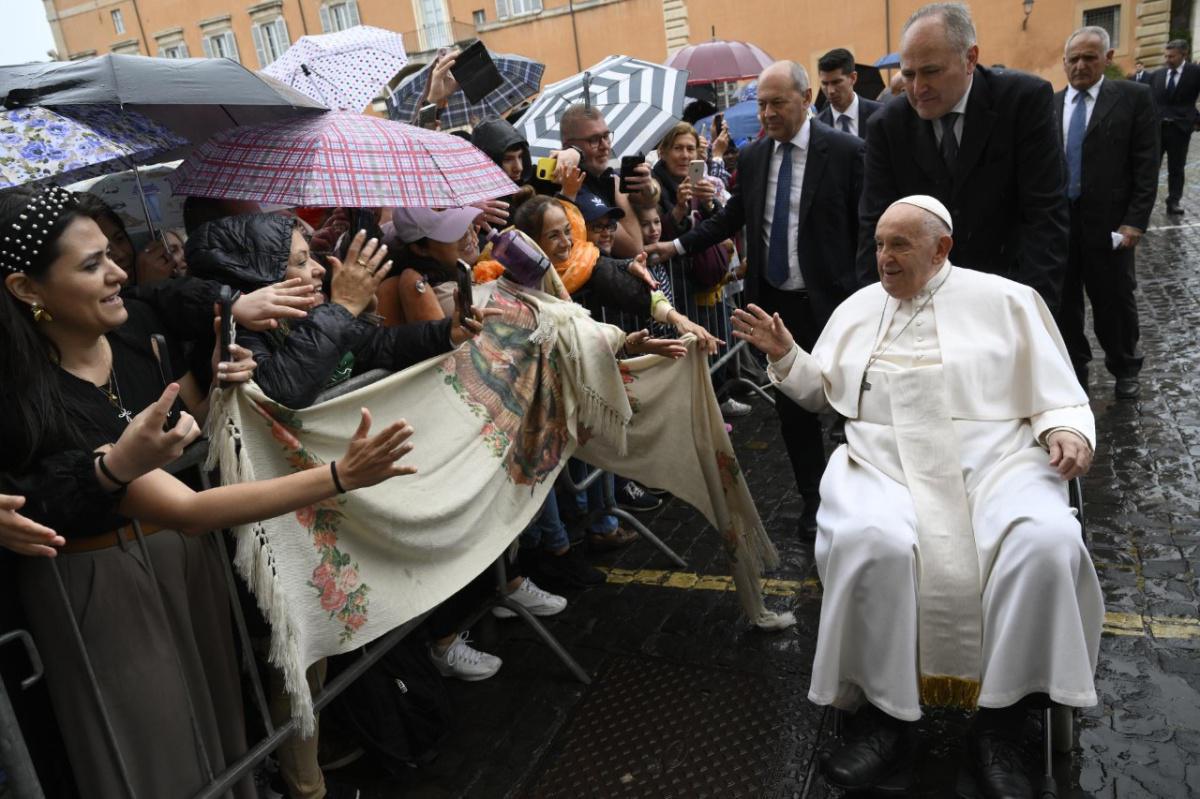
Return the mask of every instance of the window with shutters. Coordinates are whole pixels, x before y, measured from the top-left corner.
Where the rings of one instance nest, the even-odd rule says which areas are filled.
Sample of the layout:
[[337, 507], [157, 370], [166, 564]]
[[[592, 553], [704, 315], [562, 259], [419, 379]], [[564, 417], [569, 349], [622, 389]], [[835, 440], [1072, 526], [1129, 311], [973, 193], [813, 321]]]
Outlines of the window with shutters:
[[281, 16], [271, 20], [252, 25], [252, 31], [256, 52], [260, 67], [266, 67], [280, 57], [290, 47], [290, 41], [285, 20]]
[[486, 24], [486, 10], [480, 9], [473, 11], [473, 22], [476, 27]]
[[331, 2], [327, 2], [320, 7], [320, 15], [323, 32], [333, 32], [342, 31], [360, 24], [360, 19], [357, 0], [334, 0]]
[[165, 58], [181, 59], [189, 57], [188, 49], [185, 42], [178, 44], [160, 47], [158, 55]]
[[235, 61], [240, 61], [234, 33], [230, 30], [213, 33], [204, 33], [203, 42], [206, 57], [213, 58], [228, 58]]
[[111, 10], [111, 17], [115, 32], [115, 33], [120, 34], [125, 33], [125, 25], [123, 19], [122, 11], [118, 9]]
[[454, 40], [444, 0], [414, 0], [420, 26], [418, 30], [420, 47], [422, 51], [451, 46]]
[[1114, 49], [1120, 48], [1120, 5], [1113, 5], [1085, 10], [1083, 14], [1083, 26], [1097, 26], [1106, 30], [1111, 38], [1110, 46]]
[[543, 8], [542, 0], [496, 0], [497, 18], [502, 19], [540, 12]]

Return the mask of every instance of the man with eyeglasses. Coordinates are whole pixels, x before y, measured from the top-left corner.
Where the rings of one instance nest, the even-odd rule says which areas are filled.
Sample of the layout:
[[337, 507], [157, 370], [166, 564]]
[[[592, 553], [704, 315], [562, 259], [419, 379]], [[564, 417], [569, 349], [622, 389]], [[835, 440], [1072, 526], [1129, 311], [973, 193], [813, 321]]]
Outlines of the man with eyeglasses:
[[[616, 170], [610, 166], [613, 137], [603, 116], [596, 108], [579, 103], [571, 106], [565, 110], [559, 120], [563, 149], [553, 154], [558, 160], [559, 173], [574, 167], [582, 169], [585, 174], [583, 187], [603, 199], [606, 205], [621, 210], [624, 215], [618, 224], [613, 243], [613, 255], [619, 257], [634, 257], [642, 251], [643, 245], [640, 228], [628, 195], [619, 191], [619, 178]], [[643, 163], [627, 181], [631, 194], [642, 194], [646, 203], [653, 202], [653, 184], [649, 166]]]

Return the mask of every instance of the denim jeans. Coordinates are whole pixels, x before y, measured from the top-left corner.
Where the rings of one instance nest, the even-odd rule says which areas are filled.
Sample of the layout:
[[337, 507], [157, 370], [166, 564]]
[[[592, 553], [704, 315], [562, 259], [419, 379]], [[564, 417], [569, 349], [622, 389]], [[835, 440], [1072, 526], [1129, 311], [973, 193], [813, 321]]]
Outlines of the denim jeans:
[[[595, 481], [583, 492], [576, 494], [575, 499], [577, 509], [582, 514], [604, 506], [604, 485], [615, 491], [613, 474], [607, 473]], [[589, 525], [588, 532], [598, 534], [607, 534], [616, 530], [619, 525], [618, 520], [615, 516], [606, 514], [593, 519]], [[568, 466], [572, 481], [577, 484], [586, 478], [589, 470], [589, 466], [575, 459], [571, 459]]]
[[544, 551], [556, 552], [568, 547], [570, 543], [567, 531], [561, 520], [555, 492], [551, 489], [540, 511], [520, 535], [520, 546], [524, 549], [540, 549]]

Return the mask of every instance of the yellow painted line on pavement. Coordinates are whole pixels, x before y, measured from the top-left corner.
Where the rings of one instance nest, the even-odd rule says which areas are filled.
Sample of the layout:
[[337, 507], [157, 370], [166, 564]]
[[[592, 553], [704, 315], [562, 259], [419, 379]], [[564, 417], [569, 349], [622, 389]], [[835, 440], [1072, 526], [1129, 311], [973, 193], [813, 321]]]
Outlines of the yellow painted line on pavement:
[[[1111, 611], [1106, 613], [1103, 628], [1104, 635], [1150, 637], [1161, 640], [1200, 638], [1200, 618], [1188, 617], [1153, 617], [1135, 613]], [[606, 574], [606, 582], [612, 584], [630, 584], [688, 590], [735, 591], [733, 577], [725, 575], [705, 575], [693, 573], [662, 570], [634, 570], [600, 567]], [[775, 579], [763, 579], [763, 593], [772, 596], [793, 596], [803, 594], [816, 598], [820, 593], [820, 582], [813, 577], [802, 581]]]

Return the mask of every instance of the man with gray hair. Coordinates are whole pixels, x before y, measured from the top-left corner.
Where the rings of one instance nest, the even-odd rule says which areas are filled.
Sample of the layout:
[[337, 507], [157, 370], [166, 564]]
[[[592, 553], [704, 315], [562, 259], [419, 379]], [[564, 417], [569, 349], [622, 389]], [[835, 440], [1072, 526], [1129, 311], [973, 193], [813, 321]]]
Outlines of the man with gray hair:
[[957, 3], [936, 3], [919, 8], [905, 24], [899, 51], [908, 103], [889, 103], [870, 120], [859, 225], [858, 277], [863, 284], [874, 280], [874, 230], [881, 213], [897, 198], [911, 194], [934, 195], [951, 210], [956, 231], [953, 261], [964, 267], [1006, 276], [1037, 289], [1052, 309], [1057, 307], [1067, 260], [1067, 215], [1063, 159], [1052, 106], [1053, 87], [1042, 79], [1009, 69], [1000, 74], [980, 66], [974, 26], [967, 8]]
[[1025, 698], [1045, 694], [1064, 706], [1087, 707], [1097, 703], [1094, 680], [1104, 609], [1100, 584], [1069, 503], [1066, 482], [1089, 471], [1096, 428], [1086, 395], [1076, 382], [1054, 321], [1036, 291], [1012, 281], [952, 265], [948, 259], [958, 232], [945, 206], [932, 196], [898, 198], [880, 217], [874, 236], [879, 283], [862, 288], [839, 306], [813, 348], [798, 346], [780, 317], [753, 305], [734, 311], [734, 334], [767, 354], [771, 381], [778, 389], [811, 412], [830, 407], [846, 418], [846, 442], [832, 454], [823, 481], [814, 556], [823, 591], [809, 700], [856, 712], [843, 739], [823, 763], [827, 780], [852, 792], [886, 785], [902, 792], [913, 728], [927, 706], [978, 710], [969, 761], [980, 797], [1033, 797], [1021, 754], [1021, 729], [1027, 713]]
[[640, 226], [630, 200], [630, 195], [642, 195], [642, 205], [654, 203], [653, 187], [650, 168], [645, 162], [637, 167], [633, 175], [627, 181], [628, 195], [619, 191], [619, 175], [609, 164], [613, 155], [612, 134], [602, 113], [593, 106], [577, 103], [564, 110], [559, 119], [560, 132], [563, 149], [550, 154], [558, 160], [555, 180], [561, 184], [563, 177], [576, 168], [583, 171], [583, 187], [602, 199], [607, 206], [623, 210], [624, 216], [619, 220], [612, 249], [613, 254], [623, 257], [634, 257], [640, 254], [643, 246]]
[[1135, 399], [1141, 390], [1138, 378], [1143, 359], [1137, 352], [1139, 325], [1135, 289], [1135, 248], [1148, 225], [1157, 190], [1159, 168], [1158, 119], [1149, 87], [1139, 82], [1105, 79], [1104, 72], [1114, 56], [1107, 30], [1089, 25], [1072, 33], [1065, 45], [1063, 63], [1069, 86], [1055, 95], [1055, 111], [1067, 166], [1067, 193], [1070, 217], [1069, 259], [1059, 318], [1060, 327], [1079, 381], [1086, 391], [1091, 350], [1085, 331], [1084, 289], [1092, 303], [1095, 333], [1105, 353], [1105, 364], [1116, 380], [1115, 392], [1118, 399]]
[[1198, 115], [1196, 103], [1200, 93], [1200, 67], [1188, 61], [1189, 47], [1186, 40], [1179, 39], [1168, 41], [1164, 53], [1164, 66], [1151, 76], [1151, 87], [1161, 120], [1160, 169], [1162, 157], [1168, 161], [1168, 192], [1166, 202], [1168, 215], [1182, 215], [1183, 210], [1180, 204], [1184, 188], [1187, 151]]
[[[646, 247], [649, 254], [663, 258], [700, 251], [735, 235], [745, 226], [747, 255], [746, 295], [753, 301], [780, 315], [806, 347], [815, 341], [830, 314], [853, 289], [855, 252], [858, 238], [857, 205], [862, 183], [862, 141], [856, 136], [809, 120], [812, 91], [806, 70], [794, 61], [779, 61], [762, 71], [757, 84], [757, 105], [765, 137], [744, 148], [739, 155], [738, 179], [728, 203], [720, 211], [674, 240]], [[797, 526], [805, 539], [815, 534], [820, 480], [825, 465], [820, 419], [780, 394], [776, 402], [782, 435], [805, 508]]]

